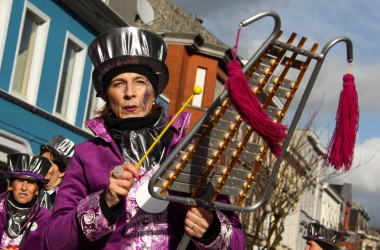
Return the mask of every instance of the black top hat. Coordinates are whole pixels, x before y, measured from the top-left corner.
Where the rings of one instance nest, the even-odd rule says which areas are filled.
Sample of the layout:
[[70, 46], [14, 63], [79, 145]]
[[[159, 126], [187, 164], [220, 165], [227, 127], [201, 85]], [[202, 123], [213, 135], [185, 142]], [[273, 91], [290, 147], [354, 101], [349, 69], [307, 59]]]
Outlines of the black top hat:
[[160, 36], [153, 32], [143, 29], [135, 27], [122, 27], [107, 31], [99, 35], [90, 45], [88, 51], [89, 56], [95, 68], [92, 77], [93, 83], [99, 97], [105, 100], [106, 85], [104, 87], [104, 78], [110, 70], [126, 66], [141, 66], [150, 69], [157, 78], [157, 86], [153, 86], [156, 92], [156, 96], [162, 93], [168, 82], [169, 76], [169, 72], [165, 62], [167, 54], [167, 49], [166, 44]]
[[8, 160], [7, 165], [8, 170], [4, 172], [5, 176], [10, 179], [15, 178], [30, 179], [45, 184], [50, 180], [45, 177], [51, 167], [50, 161], [45, 157], [39, 155], [19, 153], [14, 153], [7, 156]]
[[307, 235], [302, 237], [307, 240], [313, 240], [317, 242], [321, 242], [325, 243], [331, 247], [328, 249], [334, 249], [338, 248], [338, 244], [339, 234], [336, 230], [328, 229], [324, 226], [318, 223], [309, 223], [308, 228]]
[[43, 152], [50, 151], [52, 152], [66, 165], [66, 167], [74, 153], [74, 150], [75, 146], [74, 142], [65, 137], [61, 135], [56, 135], [52, 137], [48, 143], [40, 146], [40, 151], [42, 155]]

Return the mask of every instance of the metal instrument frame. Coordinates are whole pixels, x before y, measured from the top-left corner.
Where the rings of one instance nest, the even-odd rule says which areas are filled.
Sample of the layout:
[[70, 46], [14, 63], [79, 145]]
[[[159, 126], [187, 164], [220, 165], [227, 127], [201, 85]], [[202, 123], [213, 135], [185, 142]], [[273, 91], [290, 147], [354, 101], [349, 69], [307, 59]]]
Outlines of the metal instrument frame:
[[239, 206], [231, 204], [226, 204], [218, 202], [210, 202], [209, 197], [215, 187], [211, 184], [203, 199], [197, 198], [175, 196], [166, 194], [162, 195], [154, 191], [154, 187], [157, 181], [164, 173], [180, 153], [190, 142], [195, 134], [202, 126], [208, 118], [228, 95], [228, 91], [224, 90], [214, 102], [206, 111], [200, 119], [179, 145], [174, 149], [161, 165], [159, 169], [154, 174], [149, 183], [149, 192], [154, 198], [196, 206], [201, 206], [218, 209], [245, 212], [250, 212], [258, 208], [264, 204], [269, 197], [271, 188], [273, 185], [281, 163], [284, 157], [305, 105], [327, 54], [332, 47], [338, 43], [345, 42], [347, 49], [347, 62], [350, 63], [353, 61], [353, 48], [352, 41], [348, 38], [344, 36], [340, 36], [332, 39], [324, 46], [320, 53], [313, 53], [309, 51], [295, 47], [286, 43], [276, 40], [276, 38], [281, 31], [281, 21], [279, 16], [274, 12], [269, 10], [261, 12], [241, 22], [239, 26], [245, 27], [265, 17], [272, 17], [275, 22], [273, 31], [254, 55], [249, 60], [243, 68], [243, 73], [246, 74], [260, 58], [260, 56], [272, 46], [276, 46], [306, 57], [314, 59], [317, 61], [312, 72], [290, 125], [288, 129], [288, 133], [287, 137], [282, 144], [282, 150], [281, 157], [277, 158], [269, 178], [262, 196], [258, 201], [251, 206]]

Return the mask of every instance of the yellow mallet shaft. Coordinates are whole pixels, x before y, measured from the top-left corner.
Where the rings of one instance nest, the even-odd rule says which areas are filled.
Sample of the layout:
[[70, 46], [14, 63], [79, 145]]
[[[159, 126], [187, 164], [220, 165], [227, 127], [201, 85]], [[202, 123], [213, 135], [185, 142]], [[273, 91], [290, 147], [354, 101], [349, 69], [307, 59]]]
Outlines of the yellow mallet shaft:
[[155, 146], [158, 142], [160, 139], [169, 128], [179, 115], [191, 101], [195, 95], [199, 95], [202, 91], [202, 88], [199, 86], [195, 86], [193, 89], [193, 93], [188, 99], [182, 106], [179, 110], [175, 115], [165, 127], [162, 132], [161, 132], [157, 138], [149, 148], [142, 158], [140, 160], [135, 167], [137, 170], [141, 165], [143, 161], [144, 161], [147, 156]]

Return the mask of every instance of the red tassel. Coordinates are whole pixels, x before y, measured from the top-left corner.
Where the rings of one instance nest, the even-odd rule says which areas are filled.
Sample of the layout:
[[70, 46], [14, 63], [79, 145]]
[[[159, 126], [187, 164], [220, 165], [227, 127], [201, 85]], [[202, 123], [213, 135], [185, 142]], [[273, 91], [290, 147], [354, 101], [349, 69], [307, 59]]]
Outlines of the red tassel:
[[266, 141], [272, 153], [280, 158], [282, 149], [281, 143], [287, 136], [286, 132], [287, 128], [282, 124], [273, 122], [262, 107], [256, 95], [252, 91], [249, 86], [247, 78], [244, 75], [239, 61], [233, 60], [227, 64], [229, 76], [226, 83], [226, 89], [228, 90], [232, 103], [245, 122]]
[[358, 97], [355, 86], [354, 80], [354, 76], [350, 74], [346, 74], [343, 78], [343, 89], [340, 95], [339, 105], [336, 116], [336, 127], [327, 150], [327, 164], [332, 166], [339, 171], [342, 167], [344, 171], [348, 171], [351, 167], [354, 155], [354, 150], [359, 121], [359, 114]]

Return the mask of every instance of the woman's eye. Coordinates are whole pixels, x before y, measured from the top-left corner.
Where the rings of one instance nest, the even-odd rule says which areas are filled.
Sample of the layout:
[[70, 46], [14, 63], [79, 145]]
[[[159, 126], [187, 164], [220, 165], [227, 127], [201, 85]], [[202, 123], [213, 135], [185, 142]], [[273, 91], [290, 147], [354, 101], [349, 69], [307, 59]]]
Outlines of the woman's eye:
[[144, 85], [146, 84], [146, 81], [142, 80], [138, 80], [134, 83], [141, 85], [139, 84]]
[[125, 83], [120, 81], [118, 82], [114, 82], [113, 85], [114, 87], [121, 86]]

